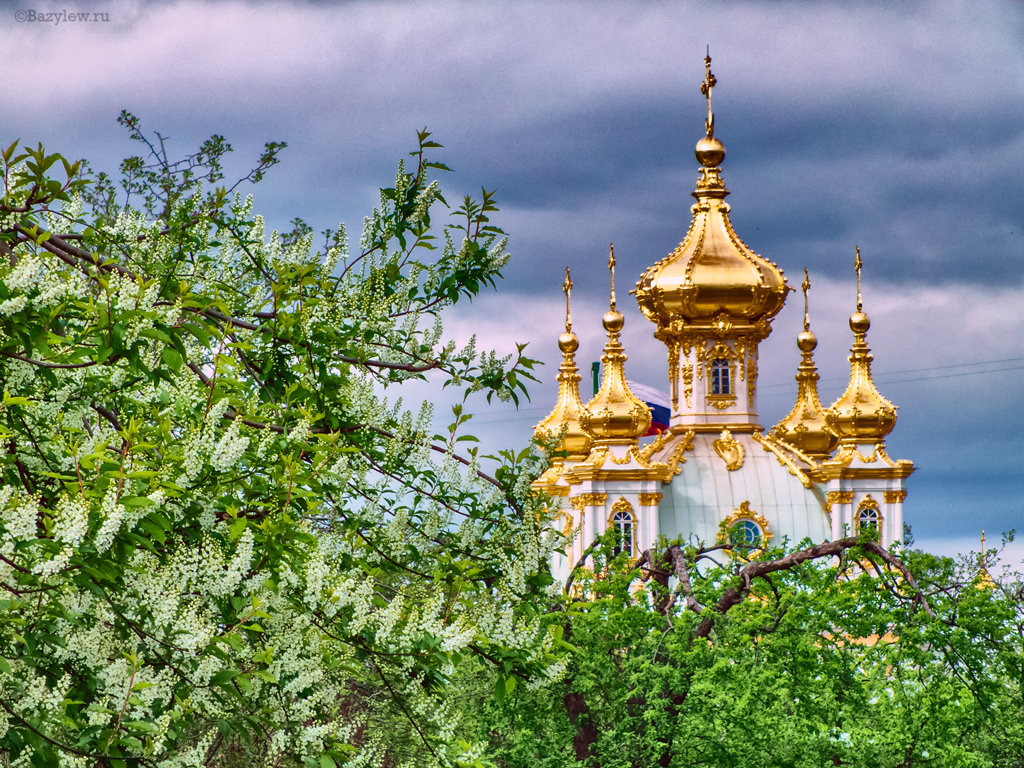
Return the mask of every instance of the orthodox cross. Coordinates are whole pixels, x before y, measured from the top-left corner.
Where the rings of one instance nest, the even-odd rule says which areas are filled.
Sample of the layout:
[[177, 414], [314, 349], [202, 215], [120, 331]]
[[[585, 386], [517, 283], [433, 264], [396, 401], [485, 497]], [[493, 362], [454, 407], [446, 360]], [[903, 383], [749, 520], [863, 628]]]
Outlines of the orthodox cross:
[[610, 246], [608, 266], [610, 273], [610, 308], [612, 311], [616, 311], [616, 303], [614, 279], [614, 270], [615, 266], [614, 247], [613, 242]]
[[717, 84], [717, 80], [711, 71], [710, 67], [711, 59], [708, 48], [707, 54], [704, 60], [706, 68], [706, 76], [700, 85], [700, 92], [705, 96], [707, 103], [706, 134], [707, 138], [713, 138], [714, 130], [714, 120], [711, 105], [712, 88]]
[[570, 298], [571, 291], [573, 286], [568, 265], [565, 268], [565, 280], [562, 287], [566, 298], [566, 319], [565, 323], [566, 333], [571, 332]]
[[808, 294], [810, 286], [807, 268], [804, 266], [804, 279], [801, 285], [804, 301], [804, 330], [805, 332], [809, 331], [809, 321], [808, 298]]
[[861, 273], [862, 263], [858, 245], [856, 247], [856, 251], [855, 268], [857, 280], [857, 312], [862, 312], [861, 278]]

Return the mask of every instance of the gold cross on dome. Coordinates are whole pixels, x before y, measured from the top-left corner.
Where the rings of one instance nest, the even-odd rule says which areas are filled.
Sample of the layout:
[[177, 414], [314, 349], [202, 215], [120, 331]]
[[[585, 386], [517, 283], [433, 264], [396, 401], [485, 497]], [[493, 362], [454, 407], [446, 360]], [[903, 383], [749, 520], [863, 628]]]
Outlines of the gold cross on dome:
[[805, 332], [809, 330], [809, 319], [808, 298], [808, 294], [810, 286], [807, 268], [804, 266], [804, 279], [801, 285], [804, 301], [804, 330]]
[[571, 332], [570, 298], [571, 291], [573, 286], [568, 265], [565, 268], [565, 280], [562, 287], [566, 298], [566, 320], [565, 322], [566, 332]]
[[616, 304], [614, 280], [614, 270], [615, 266], [614, 247], [613, 243], [610, 245], [608, 266], [610, 273], [610, 307], [613, 312], [616, 308]]
[[704, 60], [706, 68], [706, 76], [700, 85], [700, 92], [705, 96], [707, 103], [706, 134], [707, 138], [713, 138], [714, 130], [714, 119], [711, 104], [711, 98], [712, 90], [717, 83], [717, 79], [711, 71], [710, 67], [711, 59], [708, 46], [707, 54]]
[[855, 268], [857, 280], [857, 311], [862, 312], [861, 276], [862, 263], [859, 248], [859, 246], [856, 246], [856, 251]]

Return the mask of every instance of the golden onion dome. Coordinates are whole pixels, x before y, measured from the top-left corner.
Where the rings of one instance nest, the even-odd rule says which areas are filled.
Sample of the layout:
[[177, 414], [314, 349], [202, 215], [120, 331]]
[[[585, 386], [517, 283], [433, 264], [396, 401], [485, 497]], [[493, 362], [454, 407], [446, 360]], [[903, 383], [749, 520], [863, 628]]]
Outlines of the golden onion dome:
[[581, 425], [593, 438], [595, 444], [623, 444], [634, 443], [648, 431], [651, 423], [651, 415], [649, 407], [632, 393], [626, 381], [624, 366], [627, 357], [619, 336], [624, 323], [624, 316], [616, 309], [614, 286], [614, 251], [611, 247], [609, 262], [611, 277], [610, 310], [603, 316], [603, 325], [609, 336], [602, 355], [602, 382], [597, 394], [585, 407], [580, 419]]
[[572, 284], [568, 267], [566, 267], [566, 278], [563, 288], [566, 295], [566, 312], [565, 331], [559, 336], [558, 345], [564, 357], [557, 378], [559, 388], [557, 402], [551, 413], [535, 427], [534, 438], [544, 442], [558, 440], [554, 450], [566, 452], [568, 460], [580, 461], [588, 455], [591, 447], [591, 436], [581, 427], [580, 418], [583, 408], [579, 392], [580, 377], [574, 357], [580, 341], [572, 331], [569, 301]]
[[860, 287], [860, 277], [861, 261], [858, 247], [856, 260], [857, 280], [857, 310], [850, 318], [849, 324], [855, 338], [849, 359], [851, 366], [850, 381], [845, 391], [829, 408], [827, 414], [828, 426], [837, 433], [840, 439], [849, 442], [880, 442], [892, 431], [897, 419], [897, 407], [880, 394], [871, 377], [870, 363], [873, 359], [866, 341], [866, 335], [870, 325], [870, 318], [863, 312]]
[[838, 442], [838, 437], [827, 423], [827, 413], [820, 401], [817, 385], [819, 377], [813, 361], [813, 351], [817, 345], [817, 338], [810, 328], [807, 298], [810, 285], [805, 267], [803, 287], [804, 295], [804, 328], [797, 338], [797, 345], [803, 356], [796, 376], [798, 391], [795, 405], [786, 417], [770, 430], [770, 435], [791, 445], [811, 457], [822, 458], [831, 454]]
[[707, 135], [696, 144], [695, 155], [701, 167], [696, 189], [692, 194], [697, 202], [691, 209], [693, 218], [685, 238], [673, 252], [649, 268], [638, 282], [635, 291], [641, 311], [663, 331], [689, 326], [759, 326], [764, 334], [768, 334], [765, 322], [776, 315], [782, 307], [789, 288], [778, 266], [755, 253], [736, 235], [729, 217], [730, 206], [723, 200], [729, 193], [722, 180], [719, 166], [725, 155], [725, 147], [713, 134], [714, 119], [710, 107], [711, 90], [717, 81], [710, 71], [710, 57], [706, 57], [707, 75], [700, 88], [708, 100]]

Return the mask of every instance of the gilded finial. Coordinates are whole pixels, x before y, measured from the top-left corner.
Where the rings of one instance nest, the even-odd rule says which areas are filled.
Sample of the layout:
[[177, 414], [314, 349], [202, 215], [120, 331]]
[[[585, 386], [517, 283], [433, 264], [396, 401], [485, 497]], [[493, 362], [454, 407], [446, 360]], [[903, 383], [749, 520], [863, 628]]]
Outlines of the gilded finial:
[[985, 533], [982, 529], [981, 538], [981, 548], [979, 569], [974, 581], [976, 585], [982, 588], [990, 589], [996, 587], [996, 583], [987, 569], [987, 558], [985, 546]]
[[566, 299], [566, 311], [565, 328], [567, 333], [571, 332], [570, 296], [573, 285], [570, 275], [569, 267], [565, 266], [565, 272], [566, 276], [563, 285], [563, 289]]
[[709, 139], [714, 137], [714, 119], [711, 104], [711, 98], [712, 90], [718, 82], [711, 70], [710, 65], [712, 60], [709, 54], [709, 46], [704, 60], [706, 68], [706, 76], [700, 85], [700, 92], [705, 96], [707, 103], [706, 136]]
[[803, 292], [804, 306], [804, 315], [803, 328], [805, 332], [808, 332], [810, 327], [809, 318], [808, 295], [810, 286], [807, 268], [804, 266], [804, 279], [801, 286]]
[[611, 311], [616, 311], [616, 302], [614, 276], [615, 261], [614, 252], [614, 246], [612, 242], [610, 245], [608, 267], [610, 274], [610, 307]]
[[855, 268], [857, 280], [857, 312], [862, 312], [861, 278], [862, 263], [859, 248], [859, 246], [856, 246], [856, 251]]

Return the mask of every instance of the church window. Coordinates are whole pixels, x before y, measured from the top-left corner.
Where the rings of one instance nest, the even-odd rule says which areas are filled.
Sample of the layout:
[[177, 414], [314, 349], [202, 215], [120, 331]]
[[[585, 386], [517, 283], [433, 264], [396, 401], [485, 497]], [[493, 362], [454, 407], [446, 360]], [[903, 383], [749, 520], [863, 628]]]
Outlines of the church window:
[[710, 373], [711, 395], [731, 395], [730, 367], [728, 360], [724, 358], [716, 358], [711, 362], [710, 369]]
[[880, 513], [877, 507], [869, 504], [862, 504], [857, 513], [856, 522], [857, 532], [868, 531], [873, 538], [877, 538], [879, 533], [881, 518]]
[[614, 513], [611, 520], [611, 524], [617, 535], [617, 540], [613, 548], [613, 557], [623, 553], [632, 554], [634, 543], [634, 521], [632, 515], [627, 511], [621, 510]]
[[731, 545], [738, 548], [751, 549], [761, 548], [763, 542], [764, 536], [760, 526], [754, 521], [750, 519], [741, 518], [730, 526], [728, 532], [728, 540]]

